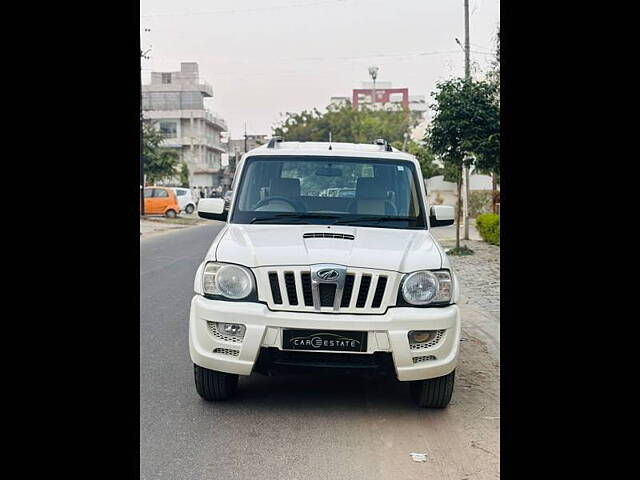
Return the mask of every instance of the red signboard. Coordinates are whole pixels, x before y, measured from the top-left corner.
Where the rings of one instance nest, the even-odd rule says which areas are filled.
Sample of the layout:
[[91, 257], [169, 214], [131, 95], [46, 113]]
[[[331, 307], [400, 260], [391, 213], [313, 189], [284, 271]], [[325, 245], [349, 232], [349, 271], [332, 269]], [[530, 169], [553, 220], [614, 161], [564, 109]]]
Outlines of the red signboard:
[[[374, 102], [384, 104], [390, 102], [390, 95], [398, 93], [402, 94], [402, 105], [404, 109], [409, 110], [409, 99], [408, 88], [382, 88], [380, 89], [375, 89], [375, 98]], [[359, 97], [361, 95], [373, 96], [373, 89], [353, 89], [352, 104], [354, 109], [358, 109]]]

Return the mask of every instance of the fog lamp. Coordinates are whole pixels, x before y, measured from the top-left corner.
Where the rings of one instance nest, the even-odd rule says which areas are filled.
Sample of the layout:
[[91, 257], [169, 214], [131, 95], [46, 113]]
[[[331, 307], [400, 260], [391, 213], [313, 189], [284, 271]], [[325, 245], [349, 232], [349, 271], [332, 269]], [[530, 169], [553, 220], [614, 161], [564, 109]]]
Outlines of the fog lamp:
[[410, 331], [408, 335], [411, 344], [426, 343], [432, 340], [436, 337], [436, 331]]
[[246, 330], [246, 326], [241, 324], [225, 323], [217, 323], [217, 328], [219, 332], [225, 335], [231, 336], [239, 338], [243, 338], [245, 334]]

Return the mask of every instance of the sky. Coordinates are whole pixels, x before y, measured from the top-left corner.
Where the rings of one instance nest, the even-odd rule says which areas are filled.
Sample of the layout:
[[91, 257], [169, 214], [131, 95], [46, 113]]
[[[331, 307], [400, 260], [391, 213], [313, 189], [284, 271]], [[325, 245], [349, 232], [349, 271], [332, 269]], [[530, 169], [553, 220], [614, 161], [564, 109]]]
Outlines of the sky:
[[[464, 0], [180, 0], [141, 0], [140, 30], [143, 51], [149, 49], [150, 60], [142, 60], [142, 79], [147, 84], [151, 71], [179, 71], [181, 62], [198, 62], [201, 79], [213, 85], [214, 96], [206, 101], [206, 107], [226, 120], [232, 138], [242, 138], [245, 123], [249, 134], [270, 134], [284, 113], [316, 108], [323, 111], [332, 96], [347, 96], [364, 81], [370, 81], [368, 66], [379, 66], [377, 82], [391, 82], [394, 88], [409, 87], [409, 95], [426, 95], [428, 104], [432, 102], [430, 95], [438, 81], [464, 74], [464, 53], [454, 39], [464, 42]], [[474, 76], [481, 76], [489, 67], [494, 57], [496, 32], [499, 22], [499, 0], [469, 0], [471, 59]]]

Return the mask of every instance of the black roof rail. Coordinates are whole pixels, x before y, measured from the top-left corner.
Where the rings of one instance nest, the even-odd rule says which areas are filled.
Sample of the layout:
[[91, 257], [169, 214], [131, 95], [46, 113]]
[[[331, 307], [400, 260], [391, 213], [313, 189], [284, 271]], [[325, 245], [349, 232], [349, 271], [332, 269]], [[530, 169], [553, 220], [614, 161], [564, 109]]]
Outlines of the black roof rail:
[[275, 148], [276, 144], [283, 141], [283, 138], [279, 136], [275, 136], [271, 138], [268, 143], [267, 148]]
[[380, 145], [385, 147], [385, 151], [392, 152], [393, 150], [391, 146], [389, 144], [385, 139], [379, 138], [381, 139], [375, 139], [373, 143], [377, 145]]

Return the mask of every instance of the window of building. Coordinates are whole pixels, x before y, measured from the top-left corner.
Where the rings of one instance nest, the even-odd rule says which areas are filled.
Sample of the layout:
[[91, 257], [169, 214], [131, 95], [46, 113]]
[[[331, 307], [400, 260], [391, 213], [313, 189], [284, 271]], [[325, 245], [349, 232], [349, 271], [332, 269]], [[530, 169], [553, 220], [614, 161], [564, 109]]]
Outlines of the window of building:
[[162, 84], [170, 84], [171, 82], [171, 73], [162, 73]]
[[177, 121], [159, 121], [159, 128], [160, 132], [164, 137], [173, 138], [177, 137]]

